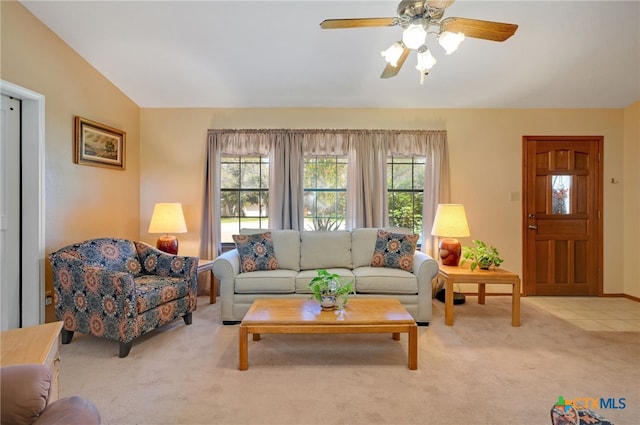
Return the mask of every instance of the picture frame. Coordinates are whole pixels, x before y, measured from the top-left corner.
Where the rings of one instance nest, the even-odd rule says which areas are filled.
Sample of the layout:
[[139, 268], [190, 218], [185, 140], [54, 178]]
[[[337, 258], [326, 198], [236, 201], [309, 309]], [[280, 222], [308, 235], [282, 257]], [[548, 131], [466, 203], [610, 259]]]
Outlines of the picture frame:
[[74, 120], [75, 124], [75, 138], [74, 163], [78, 164], [125, 170], [126, 136], [125, 132], [91, 120], [82, 117], [76, 116]]

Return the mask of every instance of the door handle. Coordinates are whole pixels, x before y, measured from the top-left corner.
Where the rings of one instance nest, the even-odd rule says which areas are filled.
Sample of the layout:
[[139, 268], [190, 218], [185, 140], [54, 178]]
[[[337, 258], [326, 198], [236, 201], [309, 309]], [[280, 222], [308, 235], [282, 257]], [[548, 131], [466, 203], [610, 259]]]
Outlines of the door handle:
[[528, 225], [528, 228], [531, 229], [536, 230], [538, 229], [537, 225], [533, 225], [532, 224]]

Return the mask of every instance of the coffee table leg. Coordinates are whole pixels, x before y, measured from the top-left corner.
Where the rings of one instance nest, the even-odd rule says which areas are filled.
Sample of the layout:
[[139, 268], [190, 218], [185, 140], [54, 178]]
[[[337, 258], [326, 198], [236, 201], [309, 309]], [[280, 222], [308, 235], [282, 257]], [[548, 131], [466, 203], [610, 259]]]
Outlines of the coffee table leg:
[[418, 357], [417, 352], [417, 344], [418, 346], [417, 339], [418, 341], [417, 334], [417, 325], [409, 327], [408, 336], [408, 352], [409, 350], [408, 359], [408, 366], [410, 370], [416, 370], [417, 368]]
[[248, 370], [248, 330], [246, 326], [240, 325], [239, 330], [239, 370]]
[[400, 340], [400, 333], [393, 333], [392, 335], [392, 339], [397, 341]]

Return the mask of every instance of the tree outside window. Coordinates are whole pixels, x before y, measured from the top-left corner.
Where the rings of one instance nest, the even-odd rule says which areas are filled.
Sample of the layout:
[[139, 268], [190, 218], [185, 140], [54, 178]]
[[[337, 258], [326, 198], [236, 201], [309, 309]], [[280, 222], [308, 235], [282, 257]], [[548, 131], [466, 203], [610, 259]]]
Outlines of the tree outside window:
[[342, 156], [331, 156], [327, 157], [306, 157], [304, 161], [304, 230], [331, 231], [345, 228], [346, 206], [347, 166], [347, 158]]

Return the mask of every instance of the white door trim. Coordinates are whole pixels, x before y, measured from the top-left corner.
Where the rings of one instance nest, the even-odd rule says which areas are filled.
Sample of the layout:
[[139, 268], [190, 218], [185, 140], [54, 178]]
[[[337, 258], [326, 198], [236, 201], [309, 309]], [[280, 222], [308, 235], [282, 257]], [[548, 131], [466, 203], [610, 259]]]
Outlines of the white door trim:
[[44, 313], [45, 243], [45, 154], [44, 150], [45, 130], [45, 97], [40, 94], [0, 79], [0, 93], [22, 100], [22, 187], [21, 191], [22, 201], [22, 301], [22, 326], [26, 327], [44, 323], [45, 317]]

